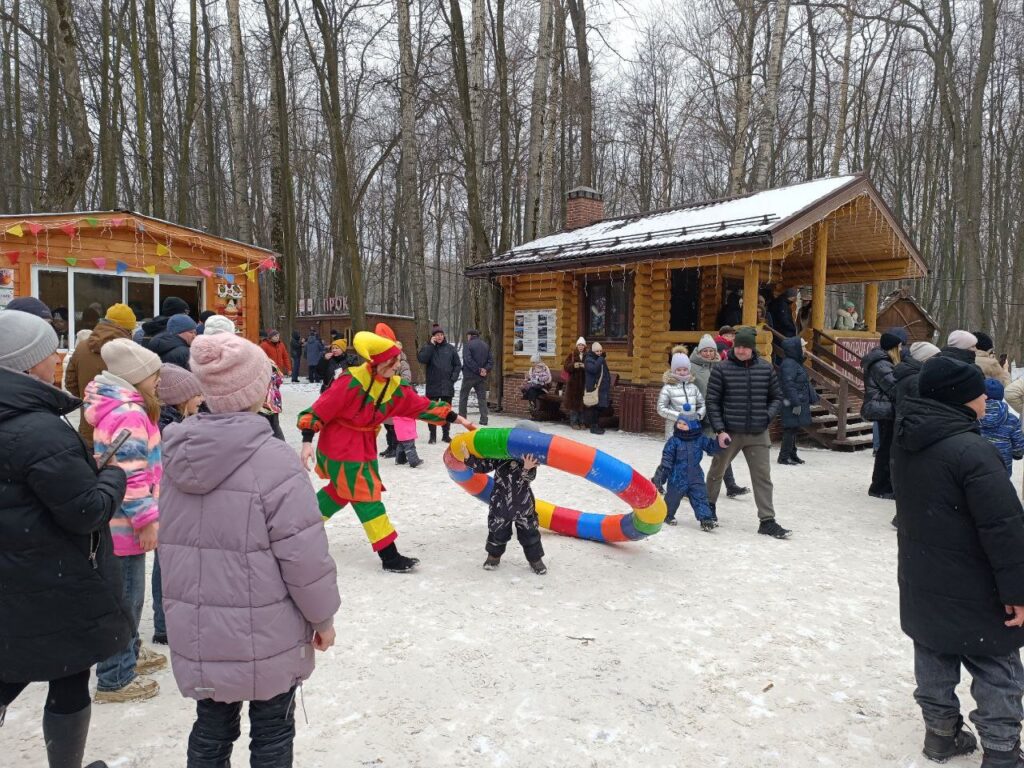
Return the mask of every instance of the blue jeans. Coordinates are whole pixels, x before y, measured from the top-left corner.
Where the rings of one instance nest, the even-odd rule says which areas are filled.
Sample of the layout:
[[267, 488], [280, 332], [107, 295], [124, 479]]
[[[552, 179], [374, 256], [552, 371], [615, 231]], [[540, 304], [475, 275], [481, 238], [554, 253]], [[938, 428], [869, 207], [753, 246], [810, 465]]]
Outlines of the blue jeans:
[[164, 609], [162, 603], [162, 595], [161, 572], [158, 552], [154, 550], [154, 565], [152, 573], [151, 586], [151, 590], [153, 609], [154, 634], [166, 635], [166, 626]]
[[701, 481], [692, 483], [686, 486], [681, 486], [669, 484], [665, 496], [665, 500], [667, 508], [667, 520], [673, 520], [683, 497], [687, 497], [698, 521], [708, 520], [712, 517], [705, 483]]
[[990, 750], [1009, 751], [1014, 748], [1020, 737], [1024, 707], [1021, 702], [1024, 691], [1024, 673], [1019, 650], [1005, 656], [963, 656], [939, 653], [915, 642], [914, 647], [916, 687], [914, 696], [922, 711], [926, 727], [937, 734], [948, 736], [953, 735], [960, 717], [960, 705], [955, 689], [960, 681], [962, 664], [972, 676], [971, 693], [978, 706], [969, 716], [977, 729], [983, 746]]
[[136, 676], [135, 668], [140, 644], [138, 629], [141, 618], [145, 594], [145, 554], [119, 557], [121, 568], [123, 587], [123, 598], [130, 611], [134, 623], [132, 640], [124, 650], [98, 664], [96, 669], [98, 690], [113, 691], [122, 689], [134, 680]]

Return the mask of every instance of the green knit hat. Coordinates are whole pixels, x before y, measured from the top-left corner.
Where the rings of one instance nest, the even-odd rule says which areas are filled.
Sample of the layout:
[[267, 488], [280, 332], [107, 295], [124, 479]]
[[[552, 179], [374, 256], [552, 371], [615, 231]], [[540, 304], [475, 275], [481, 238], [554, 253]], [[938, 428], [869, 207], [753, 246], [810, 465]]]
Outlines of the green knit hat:
[[743, 327], [737, 330], [736, 336], [734, 342], [734, 347], [744, 347], [752, 349], [756, 349], [757, 333], [755, 329], [750, 327]]

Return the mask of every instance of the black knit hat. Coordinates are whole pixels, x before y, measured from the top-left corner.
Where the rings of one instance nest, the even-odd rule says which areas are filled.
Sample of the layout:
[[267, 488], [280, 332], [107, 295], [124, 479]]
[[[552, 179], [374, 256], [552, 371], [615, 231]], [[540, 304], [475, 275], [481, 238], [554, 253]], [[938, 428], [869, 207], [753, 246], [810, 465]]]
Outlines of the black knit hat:
[[984, 377], [978, 367], [941, 355], [931, 358], [923, 366], [918, 379], [919, 390], [922, 397], [930, 398], [949, 405], [964, 405], [986, 393]]
[[161, 310], [161, 314], [167, 317], [173, 316], [179, 314], [190, 314], [190, 308], [187, 302], [179, 297], [175, 296], [169, 296], [162, 301]]
[[884, 332], [880, 338], [880, 345], [883, 350], [887, 351], [899, 347], [903, 341], [895, 334]]
[[439, 324], [436, 323], [432, 325], [431, 334], [432, 336], [438, 334], [438, 333], [443, 334], [445, 333], [443, 329]]
[[972, 331], [973, 334], [977, 339], [976, 349], [980, 351], [992, 351], [994, 348], [994, 342], [990, 335], [982, 331]]
[[734, 347], [745, 347], [756, 350], [757, 334], [756, 330], [750, 327], [742, 327], [737, 330], [734, 342]]

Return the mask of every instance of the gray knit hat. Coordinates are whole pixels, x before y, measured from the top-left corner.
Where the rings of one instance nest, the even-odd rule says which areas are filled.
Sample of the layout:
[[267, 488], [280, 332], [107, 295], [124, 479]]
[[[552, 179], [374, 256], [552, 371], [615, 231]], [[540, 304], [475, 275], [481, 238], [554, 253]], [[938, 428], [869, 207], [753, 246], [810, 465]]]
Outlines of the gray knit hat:
[[197, 379], [190, 371], [176, 365], [165, 362], [160, 368], [160, 379], [157, 391], [158, 396], [162, 403], [169, 405], [180, 405], [186, 403], [194, 397], [204, 395]]
[[36, 315], [16, 310], [5, 310], [0, 313], [0, 367], [20, 372], [26, 372], [45, 360], [58, 350], [59, 340], [56, 333], [50, 324]]

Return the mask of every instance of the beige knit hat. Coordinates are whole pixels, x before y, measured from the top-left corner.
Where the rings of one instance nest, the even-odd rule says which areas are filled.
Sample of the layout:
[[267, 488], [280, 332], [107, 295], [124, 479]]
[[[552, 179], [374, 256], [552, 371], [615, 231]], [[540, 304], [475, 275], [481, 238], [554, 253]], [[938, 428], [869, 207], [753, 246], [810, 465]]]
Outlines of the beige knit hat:
[[134, 386], [148, 378], [159, 371], [161, 366], [161, 360], [156, 354], [128, 339], [113, 339], [105, 344], [100, 351], [108, 372], [126, 381]]

